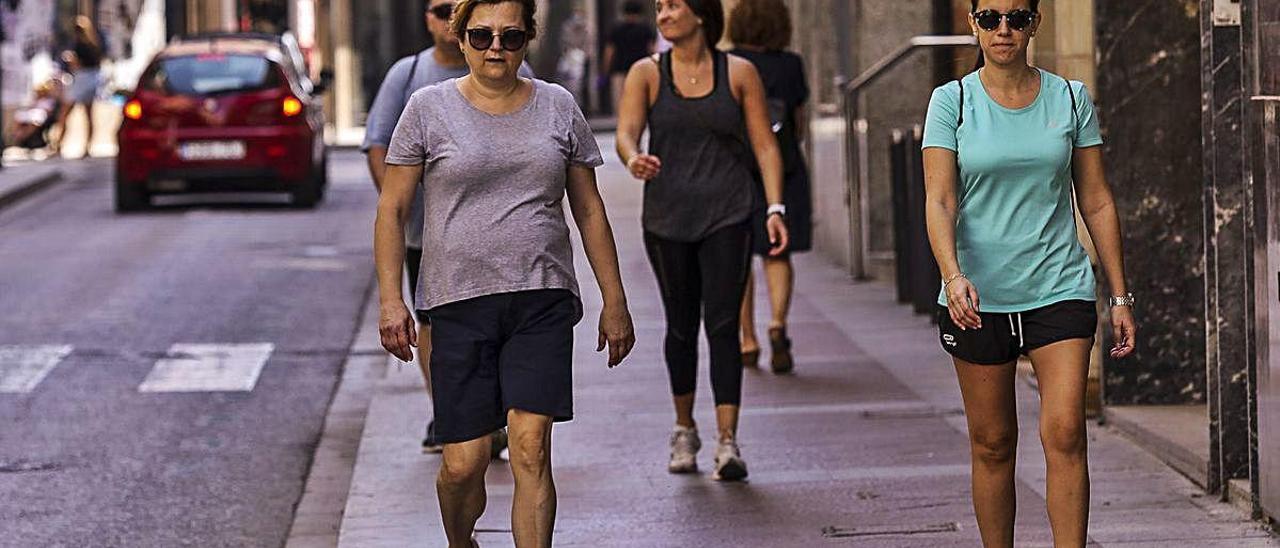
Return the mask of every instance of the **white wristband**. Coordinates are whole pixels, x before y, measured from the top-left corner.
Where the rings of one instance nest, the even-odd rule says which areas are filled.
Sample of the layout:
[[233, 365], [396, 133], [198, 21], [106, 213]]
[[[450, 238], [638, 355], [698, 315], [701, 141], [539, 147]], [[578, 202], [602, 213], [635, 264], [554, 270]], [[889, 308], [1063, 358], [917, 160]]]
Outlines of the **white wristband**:
[[773, 204], [768, 206], [767, 213], [766, 215], [769, 216], [775, 214], [779, 214], [785, 217], [787, 210], [786, 205], [778, 203], [780, 204]]

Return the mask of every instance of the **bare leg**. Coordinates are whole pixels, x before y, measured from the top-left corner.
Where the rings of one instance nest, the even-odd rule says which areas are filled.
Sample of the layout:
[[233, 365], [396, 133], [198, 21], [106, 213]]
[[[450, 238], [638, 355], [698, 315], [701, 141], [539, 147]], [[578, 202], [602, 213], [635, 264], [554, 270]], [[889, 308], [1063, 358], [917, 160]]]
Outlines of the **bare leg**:
[[90, 157], [94, 132], [93, 109], [93, 102], [84, 103], [86, 119], [86, 140], [84, 156], [86, 157]]
[[764, 258], [764, 266], [772, 307], [772, 319], [769, 328], [782, 328], [786, 327], [793, 294], [794, 282], [794, 271], [789, 257], [784, 256], [779, 258], [769, 257]]
[[8, 136], [5, 140], [3, 147], [14, 146], [26, 140], [37, 131], [40, 127], [29, 124], [14, 124], [11, 128]]
[[740, 406], [724, 404], [716, 406], [717, 423], [720, 441], [724, 441], [736, 439], [736, 433], [738, 426]]
[[440, 504], [442, 520], [450, 548], [469, 548], [473, 546], [472, 537], [476, 523], [484, 511], [487, 501], [484, 484], [485, 473], [490, 459], [490, 441], [488, 435], [461, 443], [445, 444], [442, 462], [437, 481], [437, 493]]
[[1014, 393], [1015, 363], [993, 366], [972, 364], [956, 359], [955, 366], [963, 398], [971, 445], [973, 502], [983, 544], [987, 548], [1012, 548], [1016, 510], [1015, 487], [1015, 462], [1018, 431]]
[[1046, 346], [1030, 352], [1039, 383], [1041, 399], [1040, 434], [1045, 452], [1047, 468], [1047, 500], [1049, 517], [1056, 547], [1082, 547], [1086, 544], [1090, 492], [1087, 456], [1087, 438], [1084, 411], [1091, 339], [1071, 339]]
[[740, 347], [743, 354], [759, 351], [759, 344], [756, 337], [754, 319], [754, 275], [749, 272], [747, 278], [742, 304], [740, 317], [741, 331], [741, 342]]
[[513, 409], [508, 412], [510, 440], [511, 466], [515, 482], [515, 489], [512, 512], [512, 524], [515, 543], [519, 548], [551, 548], [557, 503], [551, 464], [551, 445], [552, 417]]
[[680, 426], [692, 428], [697, 426], [693, 417], [693, 410], [695, 402], [695, 393], [673, 396], [673, 401], [676, 413], [676, 424]]
[[58, 125], [58, 137], [53, 147], [54, 151], [60, 151], [68, 130], [67, 123], [74, 103], [65, 103], [59, 108], [57, 127]]

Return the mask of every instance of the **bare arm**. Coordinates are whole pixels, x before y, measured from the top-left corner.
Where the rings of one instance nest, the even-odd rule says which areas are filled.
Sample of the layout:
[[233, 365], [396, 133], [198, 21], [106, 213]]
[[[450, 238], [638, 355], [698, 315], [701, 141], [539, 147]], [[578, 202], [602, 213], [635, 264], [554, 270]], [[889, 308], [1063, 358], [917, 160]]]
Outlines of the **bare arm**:
[[616, 53], [616, 47], [612, 44], [606, 45], [601, 61], [602, 64], [600, 69], [602, 74], [607, 76], [610, 75], [613, 59]]
[[388, 149], [384, 146], [376, 145], [369, 148], [366, 154], [369, 171], [374, 185], [378, 192], [381, 192], [385, 175], [387, 168], [385, 161]]
[[923, 149], [923, 157], [926, 194], [925, 209], [927, 230], [931, 248], [945, 284], [944, 290], [947, 296], [948, 310], [954, 322], [963, 329], [981, 329], [981, 319], [977, 312], [980, 305], [978, 291], [967, 279], [960, 277], [962, 273], [956, 254], [955, 230], [958, 213], [957, 196], [958, 173], [956, 152], [944, 148], [931, 147]]
[[[1128, 292], [1124, 268], [1121, 227], [1110, 187], [1105, 177], [1101, 147], [1095, 146], [1086, 148], [1076, 148], [1073, 154], [1073, 171], [1076, 194], [1082, 216], [1098, 254], [1112, 296], [1125, 296]], [[1132, 352], [1135, 343], [1136, 329], [1129, 307], [1115, 307], [1112, 311], [1113, 333], [1116, 345], [1112, 350], [1113, 357], [1123, 357]]]
[[[748, 61], [732, 57], [731, 80], [734, 74], [738, 74], [738, 88], [745, 119], [748, 137], [761, 173], [768, 205], [783, 204], [783, 163], [776, 137], [773, 133], [767, 105], [767, 95], [762, 81], [755, 67]], [[783, 221], [772, 214], [768, 220], [771, 249], [770, 254], [776, 256], [786, 251], [788, 243], [788, 236]]]
[[633, 176], [641, 180], [648, 180], [656, 177], [661, 167], [661, 160], [655, 156], [644, 154], [640, 149], [640, 139], [647, 126], [647, 115], [652, 87], [657, 84], [657, 64], [649, 60], [641, 60], [632, 66], [626, 78], [619, 112], [616, 143], [616, 151], [620, 160], [626, 165]]
[[600, 331], [597, 351], [603, 350], [607, 344], [609, 351], [609, 367], [616, 366], [627, 356], [634, 345], [634, 331], [621, 278], [615, 241], [603, 202], [598, 190], [594, 169], [578, 166], [571, 166], [568, 175], [567, 193], [572, 214], [581, 234], [585, 251], [599, 285], [604, 305], [600, 321]]
[[380, 301], [380, 334], [384, 348], [403, 361], [412, 361], [411, 347], [417, 345], [415, 323], [404, 302], [401, 288], [404, 265], [404, 226], [410, 213], [410, 207], [415, 194], [415, 188], [424, 171], [422, 166], [394, 166], [387, 166], [382, 190], [380, 194], [374, 230], [374, 253]]

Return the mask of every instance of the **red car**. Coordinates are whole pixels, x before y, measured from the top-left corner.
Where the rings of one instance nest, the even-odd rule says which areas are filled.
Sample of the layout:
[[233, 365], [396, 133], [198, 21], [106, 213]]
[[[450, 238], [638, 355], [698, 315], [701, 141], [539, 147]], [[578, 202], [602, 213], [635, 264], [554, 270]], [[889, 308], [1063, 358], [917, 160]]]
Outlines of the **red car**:
[[241, 34], [218, 34], [181, 38], [162, 50], [143, 73], [136, 90], [125, 104], [116, 163], [115, 207], [120, 212], [147, 209], [152, 195], [194, 192], [286, 192], [298, 207], [313, 207], [322, 199], [327, 185], [327, 151], [323, 136], [322, 85], [310, 81], [295, 43], [289, 35]]

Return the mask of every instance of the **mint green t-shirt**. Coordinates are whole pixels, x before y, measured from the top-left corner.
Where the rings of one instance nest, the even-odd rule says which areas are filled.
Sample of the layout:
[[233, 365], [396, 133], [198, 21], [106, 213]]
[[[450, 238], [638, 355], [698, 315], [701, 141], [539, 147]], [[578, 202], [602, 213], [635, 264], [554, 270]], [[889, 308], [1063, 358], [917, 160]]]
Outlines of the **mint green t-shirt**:
[[[956, 249], [960, 267], [980, 293], [980, 312], [1011, 313], [1028, 311], [1066, 300], [1095, 300], [1095, 280], [1087, 254], [1077, 236], [1073, 202], [1072, 149], [1101, 145], [1102, 141], [1091, 100], [1084, 85], [1041, 70], [1041, 91], [1029, 106], [1014, 110], [999, 105], [988, 95], [976, 71], [960, 79], [964, 86], [963, 123], [958, 126], [960, 103], [959, 86], [954, 80], [935, 89], [929, 104], [922, 148], [937, 147], [956, 151], [959, 177]], [[1073, 110], [1068, 84], [1075, 93], [1075, 117]], [[945, 292], [940, 292], [938, 304], [946, 306]]]

